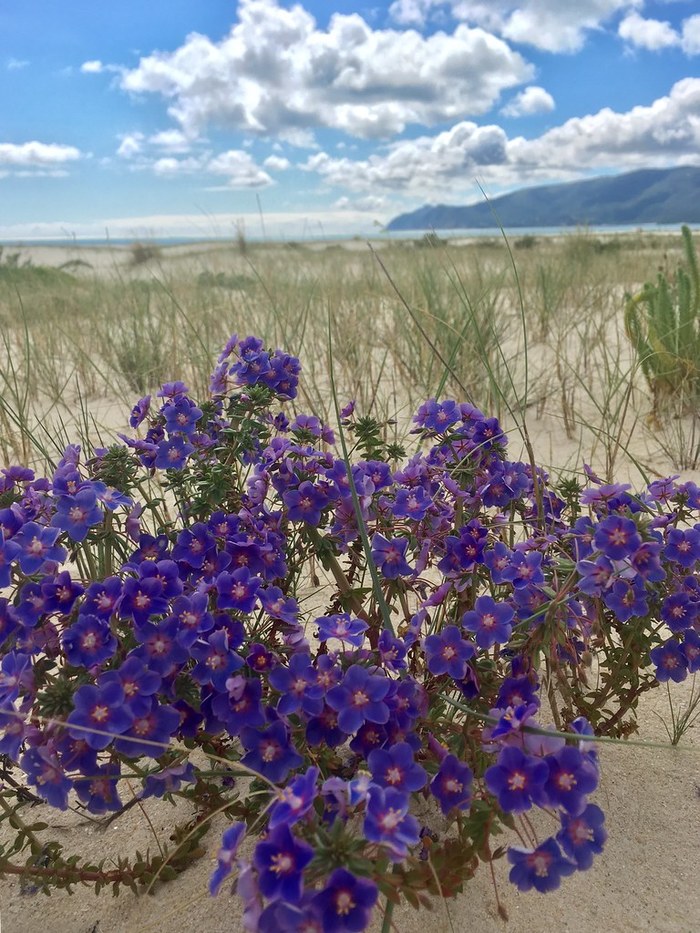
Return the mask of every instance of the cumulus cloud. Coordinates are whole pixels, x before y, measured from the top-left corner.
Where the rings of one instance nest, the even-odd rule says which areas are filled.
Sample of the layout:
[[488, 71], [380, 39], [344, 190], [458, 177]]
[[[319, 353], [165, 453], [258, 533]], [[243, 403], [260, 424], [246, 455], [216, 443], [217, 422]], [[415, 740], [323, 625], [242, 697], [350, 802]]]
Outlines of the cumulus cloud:
[[684, 52], [688, 55], [700, 55], [700, 13], [685, 20], [682, 27], [681, 44]]
[[593, 115], [571, 119], [533, 139], [521, 137], [508, 138], [502, 128], [462, 122], [439, 134], [395, 143], [365, 159], [335, 158], [324, 152], [311, 156], [303, 167], [308, 171], [317, 172], [329, 185], [359, 193], [395, 192], [425, 199], [447, 193], [454, 194], [471, 189], [474, 177], [501, 186], [548, 180], [581, 177], [596, 169], [631, 170], [635, 168], [700, 163], [700, 79], [686, 78], [675, 84], [668, 95], [658, 99], [648, 106], [638, 106], [621, 113], [606, 108]]
[[248, 152], [240, 150], [230, 150], [216, 156], [207, 165], [207, 172], [225, 177], [228, 186], [234, 188], [253, 188], [266, 186], [273, 183], [271, 177], [261, 168], [255, 162]]
[[527, 116], [539, 113], [549, 112], [555, 109], [555, 103], [553, 97], [544, 89], [538, 86], [530, 86], [515, 96], [501, 111], [504, 116], [511, 117]]
[[272, 155], [263, 160], [263, 167], [273, 171], [283, 171], [288, 169], [291, 163], [287, 158], [274, 155]]
[[80, 65], [80, 69], [81, 73], [92, 74], [97, 74], [102, 73], [105, 67], [100, 60], [89, 60]]
[[475, 24], [496, 33], [513, 42], [527, 44], [551, 52], [575, 52], [584, 45], [587, 32], [600, 28], [618, 13], [642, 7], [644, 0], [577, 0], [570, 2], [563, 0], [397, 0], [390, 6], [390, 13], [398, 23], [409, 25], [423, 25], [434, 11], [447, 9], [453, 17], [466, 23]]
[[16, 171], [31, 169], [35, 169], [47, 171], [58, 171], [65, 163], [75, 161], [81, 157], [80, 150], [72, 146], [57, 144], [48, 144], [36, 141], [32, 141], [21, 144], [0, 143], [0, 166], [4, 169], [11, 168]]
[[6, 69], [9, 71], [20, 70], [26, 68], [29, 64], [29, 60], [22, 60], [11, 57], [6, 62]]
[[142, 152], [145, 138], [143, 133], [139, 131], [123, 135], [120, 137], [120, 144], [116, 153], [119, 158], [131, 159], [138, 155]]
[[352, 199], [345, 196], [341, 197], [332, 205], [332, 209], [347, 211], [375, 213], [385, 210], [387, 206], [388, 202], [387, 198], [373, 195], [367, 195], [369, 196]]
[[364, 160], [353, 160], [347, 157], [334, 158], [324, 152], [313, 155], [307, 161], [304, 168], [319, 174], [332, 185], [360, 192], [380, 190], [420, 194], [447, 187], [460, 180], [469, 181], [485, 167], [503, 164], [507, 161], [507, 136], [501, 128], [495, 125], [480, 127], [470, 122], [462, 122], [434, 137], [427, 136], [392, 144], [386, 153], [374, 153]]
[[155, 174], [161, 176], [173, 176], [185, 174], [191, 174], [202, 169], [203, 165], [202, 159], [194, 157], [183, 159], [179, 159], [172, 157], [163, 157], [155, 160], [150, 166]]
[[191, 144], [189, 139], [180, 131], [176, 129], [171, 129], [159, 132], [149, 137], [149, 143], [157, 147], [161, 150], [171, 153], [186, 153], [190, 148]]
[[128, 92], [157, 94], [169, 101], [169, 112], [186, 134], [194, 136], [209, 125], [290, 139], [317, 127], [328, 127], [365, 138], [386, 138], [401, 132], [410, 124], [429, 125], [489, 111], [503, 91], [532, 79], [534, 68], [502, 40], [481, 28], [460, 23], [451, 35], [441, 31], [425, 37], [415, 30], [373, 30], [361, 16], [333, 14], [326, 29], [319, 29], [313, 16], [299, 5], [283, 9], [276, 0], [240, 0], [237, 22], [219, 43], [195, 32], [174, 52], [155, 52], [141, 59], [136, 69], [122, 71], [119, 84]]
[[656, 51], [680, 44], [680, 37], [669, 22], [648, 18], [644, 18], [636, 12], [632, 12], [621, 21], [618, 30], [619, 36], [633, 47]]

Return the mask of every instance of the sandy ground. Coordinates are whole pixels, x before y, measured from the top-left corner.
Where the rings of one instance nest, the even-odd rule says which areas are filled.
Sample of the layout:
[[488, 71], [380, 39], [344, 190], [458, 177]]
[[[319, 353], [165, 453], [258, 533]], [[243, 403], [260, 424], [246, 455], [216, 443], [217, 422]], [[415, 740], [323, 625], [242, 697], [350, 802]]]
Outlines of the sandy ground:
[[[510, 917], [508, 925], [499, 920], [488, 866], [483, 864], [462, 895], [448, 904], [453, 930], [480, 933], [508, 930], [512, 933], [691, 933], [700, 927], [700, 722], [687, 733], [678, 747], [642, 748], [625, 745], [607, 745], [601, 748], [602, 782], [594, 798], [605, 811], [609, 836], [605, 849], [589, 871], [566, 878], [558, 891], [545, 895], [518, 892], [507, 880], [508, 867], [504, 860], [495, 864], [499, 895]], [[215, 900], [208, 896], [207, 885], [222, 823], [208, 834], [209, 853], [172, 883], [161, 886], [153, 896], [136, 897], [126, 890], [117, 899], [106, 893], [97, 898], [91, 890], [79, 887], [72, 897], [59, 890], [48, 897], [21, 893], [19, 881], [0, 882], [0, 907], [3, 933], [37, 933], [44, 929], [49, 915], [51, 933], [179, 933], [197, 929], [210, 933], [240, 933], [238, 901], [223, 891]], [[94, 859], [156, 847], [153, 835], [138, 808], [131, 809], [104, 831], [75, 814], [35, 808], [33, 819], [49, 819], [61, 828], [58, 834], [66, 849]], [[667, 742], [661, 719], [669, 721], [668, 697], [663, 687], [647, 697], [640, 711], [640, 735], [635, 741]], [[401, 933], [442, 933], [451, 929], [444, 906], [436, 902], [434, 911], [415, 913], [407, 907], [395, 911], [395, 929]], [[148, 801], [148, 813], [155, 833], [165, 841], [174, 824], [175, 808], [161, 801]], [[689, 680], [674, 691], [677, 703], [689, 697]]]
[[[450, 920], [439, 902], [431, 913], [399, 909], [394, 914], [394, 928], [401, 933], [439, 933], [450, 930], [483, 933], [506, 929], [514, 933], [637, 933], [692, 933], [700, 928], [700, 722], [685, 735], [680, 747], [643, 748], [607, 745], [601, 748], [602, 782], [595, 799], [606, 813], [609, 838], [604, 852], [589, 871], [565, 879], [560, 890], [549, 895], [521, 894], [507, 881], [508, 866], [504, 859], [494, 865], [499, 893], [510, 918], [507, 928], [499, 918], [488, 866], [483, 865], [463, 894], [449, 904]], [[97, 898], [90, 889], [80, 888], [71, 896], [57, 890], [50, 898], [21, 892], [19, 881], [0, 881], [0, 928], [3, 933], [37, 933], [49, 926], [52, 933], [182, 933], [192, 930], [235, 933], [241, 930], [239, 904], [224, 891], [215, 900], [208, 897], [207, 886], [223, 824], [219, 823], [207, 836], [208, 854], [172, 883], [160, 887], [153, 896], [137, 898], [127, 891], [114, 899], [108, 892]], [[31, 817], [52, 822], [67, 853], [73, 852], [95, 860], [157, 848], [155, 836], [166, 841], [174, 825], [188, 815], [159, 800], [146, 803], [153, 830], [136, 807], [126, 813], [104, 831], [71, 810], [66, 814], [38, 806]], [[76, 259], [90, 263], [91, 272], [117, 273], [129, 263], [129, 247], [81, 247], [35, 246], [21, 251], [36, 264], [58, 266]], [[562, 435], [560, 423], [545, 416], [530, 422], [538, 462], [580, 463], [585, 451]], [[645, 696], [639, 712], [640, 734], [636, 741], [668, 742], [661, 719], [670, 720], [666, 690], [662, 688]], [[201, 270], [202, 252], [232, 251], [231, 245], [201, 244], [167, 247], [164, 262], [190, 263]], [[633, 439], [635, 454], [656, 467], [657, 476], [673, 472], [640, 429]], [[121, 407], [106, 403], [99, 415], [113, 427], [119, 426]], [[672, 691], [680, 705], [690, 696], [690, 679]], [[639, 477], [622, 462], [615, 476], [639, 484]], [[515, 438], [510, 451], [514, 459], [521, 455]], [[366, 248], [364, 242], [344, 244], [344, 248]], [[682, 478], [700, 481], [700, 473], [687, 473]]]

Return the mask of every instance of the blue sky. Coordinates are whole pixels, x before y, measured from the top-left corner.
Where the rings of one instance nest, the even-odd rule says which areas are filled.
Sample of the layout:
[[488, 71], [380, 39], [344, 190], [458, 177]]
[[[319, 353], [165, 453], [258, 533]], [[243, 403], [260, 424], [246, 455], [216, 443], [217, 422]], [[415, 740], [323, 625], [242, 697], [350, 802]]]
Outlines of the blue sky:
[[113, 4], [82, 0], [27, 0], [0, 4], [0, 240], [49, 236], [230, 235], [241, 222], [251, 236], [260, 233], [260, 210], [268, 234], [287, 237], [370, 231], [396, 214], [429, 202], [469, 203], [480, 198], [477, 182], [492, 196], [517, 187], [646, 167], [700, 164], [700, 4], [695, 0], [304, 0], [122, 0]]

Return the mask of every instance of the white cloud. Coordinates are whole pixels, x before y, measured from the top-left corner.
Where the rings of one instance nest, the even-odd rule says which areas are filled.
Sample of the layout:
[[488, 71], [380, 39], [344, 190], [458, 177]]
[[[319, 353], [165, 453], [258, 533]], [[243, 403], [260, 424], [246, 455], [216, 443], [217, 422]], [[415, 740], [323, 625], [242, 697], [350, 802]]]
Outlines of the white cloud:
[[324, 152], [311, 156], [303, 167], [308, 171], [316, 172], [331, 186], [359, 193], [395, 192], [426, 200], [445, 194], [456, 196], [472, 190], [475, 177], [499, 187], [531, 182], [582, 177], [594, 170], [631, 170], [635, 168], [700, 163], [700, 79], [687, 78], [675, 84], [669, 94], [644, 107], [639, 106], [621, 114], [606, 108], [595, 114], [571, 119], [533, 139], [521, 137], [508, 138], [502, 128], [463, 122], [440, 134], [397, 142], [365, 159], [335, 158]]
[[501, 111], [504, 116], [511, 117], [517, 117], [549, 112], [555, 109], [555, 103], [553, 97], [544, 89], [538, 86], [529, 86], [515, 96]]
[[183, 159], [177, 159], [173, 157], [164, 157], [155, 160], [150, 166], [155, 174], [161, 176], [171, 176], [194, 173], [202, 168], [202, 160], [198, 158], [194, 157]]
[[81, 151], [75, 147], [58, 144], [48, 144], [36, 141], [31, 141], [22, 144], [0, 143], [0, 166], [5, 167], [9, 166], [16, 170], [27, 169], [49, 169], [81, 158]]
[[345, 211], [351, 211], [373, 213], [385, 210], [388, 204], [387, 198], [373, 195], [359, 198], [351, 199], [345, 196], [338, 199], [332, 206], [333, 209]]
[[19, 70], [26, 68], [29, 64], [29, 60], [22, 60], [10, 57], [6, 62], [6, 68], [8, 71]]
[[700, 55], [700, 13], [689, 18], [683, 21], [681, 42], [683, 50], [687, 55]]
[[89, 60], [80, 65], [80, 69], [81, 73], [92, 74], [97, 74], [102, 73], [105, 67], [100, 60]]
[[386, 154], [374, 153], [364, 160], [353, 160], [347, 157], [334, 158], [324, 152], [311, 156], [303, 168], [318, 173], [332, 185], [358, 192], [373, 192], [379, 190], [411, 193], [421, 196], [435, 190], [443, 190], [460, 181], [469, 182], [487, 166], [505, 164], [507, 160], [507, 136], [501, 128], [495, 125], [480, 127], [470, 122], [461, 122], [434, 137], [427, 136], [395, 143], [389, 146]]
[[317, 127], [330, 127], [364, 138], [386, 138], [403, 131], [408, 124], [429, 125], [489, 111], [503, 91], [532, 79], [534, 69], [503, 41], [480, 28], [460, 24], [451, 35], [440, 31], [426, 37], [413, 30], [373, 30], [360, 15], [332, 15], [327, 30], [319, 29], [313, 17], [299, 5], [286, 10], [275, 0], [240, 0], [237, 22], [219, 43], [193, 32], [175, 52], [155, 52], [141, 59], [136, 69], [122, 71], [120, 86], [131, 93], [156, 93], [169, 101], [169, 112], [186, 134], [194, 136], [209, 125], [290, 139]]
[[642, 7], [645, 0], [395, 0], [389, 11], [397, 22], [407, 25], [423, 25], [434, 10], [448, 9], [453, 17], [466, 23], [474, 24], [499, 34], [510, 41], [527, 44], [552, 52], [575, 52], [585, 44], [586, 32], [600, 28], [618, 13]]
[[645, 19], [636, 12], [632, 12], [621, 21], [618, 30], [620, 37], [634, 47], [655, 51], [680, 44], [680, 37], [669, 22], [655, 19]]
[[176, 129], [171, 129], [159, 132], [149, 137], [149, 143], [164, 151], [175, 154], [188, 152], [191, 146], [190, 141], [185, 134]]
[[131, 159], [142, 152], [145, 137], [143, 133], [139, 131], [123, 135], [120, 137], [120, 144], [117, 150], [117, 154], [120, 158]]
[[236, 188], [252, 188], [266, 186], [273, 183], [271, 177], [261, 168], [255, 162], [248, 152], [240, 150], [231, 150], [220, 154], [211, 160], [206, 167], [208, 172], [225, 177], [229, 187]]
[[[76, 222], [68, 217], [48, 222], [7, 224], [0, 222], [0, 239], [15, 241], [26, 239], [55, 239], [64, 240], [69, 236], [104, 240], [107, 230], [111, 239], [145, 239], [172, 236], [233, 239], [239, 226], [244, 226], [246, 230], [260, 230], [259, 211], [209, 214], [205, 217], [200, 214], [166, 214], [131, 217], [102, 218], [91, 222]], [[318, 231], [321, 237], [336, 234], [368, 233], [374, 219], [365, 212], [342, 209], [336, 210], [297, 212], [265, 212], [265, 226], [269, 237], [299, 241], [309, 240], [309, 230]], [[386, 215], [379, 220], [389, 220]]]
[[264, 160], [263, 165], [266, 168], [272, 171], [283, 171], [288, 169], [291, 164], [287, 158], [274, 155], [271, 155]]

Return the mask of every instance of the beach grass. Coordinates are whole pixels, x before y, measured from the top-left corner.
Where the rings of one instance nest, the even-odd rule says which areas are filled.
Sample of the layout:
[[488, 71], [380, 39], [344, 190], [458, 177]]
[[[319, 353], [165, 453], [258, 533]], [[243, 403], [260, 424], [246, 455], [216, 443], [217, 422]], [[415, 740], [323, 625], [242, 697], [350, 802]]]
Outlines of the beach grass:
[[200, 396], [207, 390], [211, 358], [232, 332], [255, 333], [305, 359], [305, 376], [296, 407], [333, 422], [328, 360], [328, 319], [331, 327], [335, 385], [340, 401], [356, 399], [358, 409], [392, 422], [396, 440], [406, 440], [416, 405], [433, 394], [465, 400], [509, 423], [524, 417], [544, 431], [539, 457], [557, 470], [575, 470], [587, 459], [609, 477], [631, 445], [640, 459], [659, 458], [673, 468], [696, 467], [698, 459], [697, 425], [677, 409], [662, 425], [648, 422], [655, 403], [624, 329], [624, 300], [660, 271], [671, 275], [683, 254], [682, 234], [594, 234], [582, 229], [565, 236], [493, 238], [446, 242], [438, 237], [414, 241], [338, 244], [247, 244], [243, 251], [237, 241], [162, 248], [140, 242], [129, 248], [13, 248], [0, 254], [0, 455], [4, 462], [38, 463], [56, 454], [62, 438], [98, 433], [103, 442], [123, 427], [137, 397], [156, 391], [163, 380], [181, 378]]

